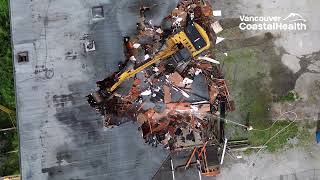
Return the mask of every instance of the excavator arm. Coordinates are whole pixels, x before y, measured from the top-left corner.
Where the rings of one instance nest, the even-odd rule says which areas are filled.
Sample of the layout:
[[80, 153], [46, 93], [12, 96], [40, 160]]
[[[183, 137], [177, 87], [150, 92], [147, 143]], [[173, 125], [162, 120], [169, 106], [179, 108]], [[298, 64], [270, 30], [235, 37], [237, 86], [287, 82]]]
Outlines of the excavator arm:
[[182, 31], [171, 37], [167, 40], [166, 44], [166, 48], [155, 55], [153, 58], [142, 65], [135, 69], [123, 72], [119, 77], [117, 81], [111, 88], [106, 91], [111, 92], [113, 92], [121, 83], [137, 74], [138, 73], [152, 65], [160, 60], [165, 59], [173, 55], [179, 51], [179, 49], [177, 45], [180, 44], [184, 47], [188, 49], [192, 56], [193, 57], [197, 56], [197, 55], [206, 50], [209, 49], [210, 45], [210, 41], [208, 36], [205, 31], [201, 26], [196, 23], [193, 23], [188, 26], [187, 25], [186, 32]]
[[152, 65], [160, 60], [165, 59], [171, 56], [177, 52], [177, 48], [173, 47], [171, 48], [170, 48], [165, 49], [167, 50], [161, 51], [157, 54], [151, 59], [147, 61], [147, 62], [140, 66], [135, 69], [126, 71], [122, 73], [119, 77], [117, 81], [111, 88], [106, 91], [111, 92], [112, 92], [126, 80], [132, 77], [138, 73]]
[[[116, 81], [105, 89], [102, 89], [103, 93], [99, 92], [102, 90], [100, 90], [91, 94], [87, 96], [89, 104], [94, 107], [104, 102], [104, 99], [108, 99], [115, 90], [125, 81], [130, 78], [134, 76], [138, 73], [154, 64], [159, 61], [166, 59], [172, 56], [182, 49], [186, 49], [188, 50], [183, 52], [189, 53], [191, 57], [194, 57], [205, 51], [209, 49], [211, 44], [208, 36], [205, 30], [198, 24], [194, 22], [190, 22], [187, 26], [184, 31], [181, 31], [170, 37], [167, 40], [164, 48], [156, 54], [150, 59], [138, 67], [132, 70], [128, 70], [121, 73], [116, 79], [110, 78]], [[107, 93], [109, 97], [105, 97]]]

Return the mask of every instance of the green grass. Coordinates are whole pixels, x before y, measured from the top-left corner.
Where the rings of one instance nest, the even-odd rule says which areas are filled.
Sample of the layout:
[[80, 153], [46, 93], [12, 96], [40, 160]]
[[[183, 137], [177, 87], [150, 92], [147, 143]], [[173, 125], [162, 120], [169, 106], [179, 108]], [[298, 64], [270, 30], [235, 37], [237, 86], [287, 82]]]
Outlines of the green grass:
[[266, 77], [267, 71], [259, 62], [259, 57], [260, 53], [258, 49], [252, 48], [243, 48], [239, 50], [235, 50], [229, 53], [224, 62], [227, 82], [232, 96], [235, 101], [236, 105], [236, 112], [230, 115], [236, 114], [241, 116], [236, 117], [245, 120], [247, 117], [249, 111], [250, 113], [250, 120], [256, 120], [261, 123], [265, 122], [269, 117], [268, 107], [272, 101], [270, 89], [264, 81]]
[[[264, 144], [272, 137], [288, 125], [289, 125], [290, 122], [283, 121], [281, 122], [277, 122], [270, 130], [264, 131], [253, 131], [249, 132], [249, 142], [254, 146], [260, 146]], [[272, 152], [274, 152], [277, 150], [281, 149], [287, 144], [288, 138], [293, 138], [297, 135], [298, 131], [298, 127], [297, 124], [291, 124], [290, 126], [280, 133], [267, 144], [267, 149]]]
[[[224, 64], [226, 71], [226, 77], [230, 91], [236, 104], [236, 112], [229, 113], [227, 118], [235, 120], [243, 124], [245, 124], [248, 118], [248, 113], [250, 113], [249, 120], [250, 125], [257, 129], [265, 129], [271, 126], [273, 122], [271, 119], [269, 110], [272, 103], [272, 95], [270, 87], [268, 83], [268, 69], [260, 60], [263, 53], [256, 47], [251, 47], [249, 48], [242, 48], [229, 52], [229, 56], [225, 58]], [[307, 144], [311, 142], [312, 133], [310, 133], [308, 128], [303, 123], [294, 123], [267, 144], [267, 150], [270, 152], [276, 152], [288, 147], [292, 147], [293, 145], [288, 144], [288, 139], [296, 137], [300, 140], [298, 146]], [[226, 124], [226, 133], [233, 139], [240, 139], [247, 138], [252, 146], [260, 146], [264, 144], [274, 135], [289, 124], [290, 122], [286, 121], [282, 121], [274, 124], [274, 125], [271, 129], [264, 131], [251, 131], [247, 132], [243, 128], [228, 124]], [[282, 98], [283, 101], [293, 101], [299, 98], [297, 94], [293, 92], [289, 92], [288, 95]], [[237, 68], [236, 76], [234, 73], [236, 66]]]
[[280, 97], [280, 101], [287, 102], [292, 102], [297, 100], [298, 98], [299, 100], [299, 97], [296, 92], [292, 91], [288, 92], [288, 94], [284, 96]]
[[[8, 0], [0, 0], [0, 45], [1, 43], [0, 53], [0, 104], [5, 106], [11, 109], [15, 109], [15, 99], [14, 86], [13, 69], [12, 52], [11, 47], [10, 24], [9, 11]], [[19, 174], [19, 161], [18, 152], [11, 153], [18, 150], [18, 139], [16, 131], [11, 131], [9, 132], [0, 132], [0, 170], [0, 176], [4, 176], [8, 175]], [[11, 121], [8, 115], [0, 111], [0, 128], [7, 128], [13, 126]], [[12, 120], [15, 121], [14, 116]]]
[[[305, 126], [300, 123], [293, 123], [289, 126], [287, 127], [288, 126], [290, 122], [286, 121], [280, 121], [275, 124], [272, 128], [266, 131], [254, 131], [254, 130], [249, 132], [249, 142], [254, 146], [260, 146], [264, 144], [272, 137], [280, 131], [281, 131], [281, 132], [266, 144], [267, 148], [270, 152], [276, 152], [285, 148], [288, 148], [296, 146], [304, 146], [309, 144], [313, 141], [312, 138], [312, 134]], [[296, 145], [292, 144], [288, 144], [288, 139], [291, 138], [295, 138], [295, 137], [298, 139], [298, 143]], [[288, 128], [282, 131], [281, 130], [286, 127]]]

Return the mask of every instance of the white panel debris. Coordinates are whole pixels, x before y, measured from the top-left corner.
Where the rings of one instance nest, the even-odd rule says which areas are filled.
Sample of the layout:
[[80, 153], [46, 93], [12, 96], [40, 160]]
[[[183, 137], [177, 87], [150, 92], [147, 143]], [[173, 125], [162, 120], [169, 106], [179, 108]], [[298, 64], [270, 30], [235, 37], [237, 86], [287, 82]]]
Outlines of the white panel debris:
[[161, 89], [160, 85], [158, 88], [157, 86], [154, 90], [155, 92], [159, 92]]
[[173, 87], [172, 88], [172, 89], [178, 92], [179, 90], [177, 88]]
[[183, 83], [183, 84], [187, 85], [192, 84], [193, 80], [188, 78], [184, 78]]
[[199, 111], [199, 110], [198, 106], [194, 105], [192, 105], [191, 108], [193, 111]]
[[184, 18], [179, 17], [177, 18], [176, 19], [173, 23], [173, 26], [180, 27], [181, 27], [181, 23], [183, 19]]
[[195, 102], [191, 104], [193, 105], [206, 104], [210, 103], [208, 102], [210, 101], [198, 101], [200, 102]]
[[240, 155], [235, 157], [238, 159], [240, 159], [244, 158]]
[[159, 70], [159, 68], [158, 67], [154, 67], [153, 70], [154, 72], [158, 72]]
[[176, 19], [174, 23], [179, 23], [184, 19], [180, 17], [176, 18]]
[[144, 60], [148, 60], [150, 57], [149, 53], [148, 55], [147, 53], [144, 57]]
[[216, 41], [216, 45], [217, 44], [223, 41], [225, 38], [221, 37], [217, 37]]
[[219, 33], [222, 31], [223, 31], [223, 29], [219, 22], [220, 21], [217, 21], [211, 24], [211, 27], [217, 35]]
[[222, 16], [222, 14], [221, 10], [214, 10], [213, 12], [213, 16], [219, 17], [217, 16]]
[[191, 96], [189, 94], [182, 90], [180, 91], [184, 97], [189, 98]]
[[201, 69], [196, 69], [195, 74], [196, 76], [200, 74], [202, 71]]
[[133, 47], [136, 49], [140, 47], [142, 45], [138, 43], [134, 43], [136, 44], [133, 44]]
[[160, 28], [159, 27], [156, 31], [157, 33], [162, 34], [163, 32], [164, 31]]
[[142, 92], [141, 95], [144, 96], [148, 96], [152, 94], [152, 92], [149, 88], [148, 90]]
[[129, 59], [130, 61], [134, 61], [135, 63], [136, 59], [134, 56], [133, 57], [132, 55]]
[[201, 56], [197, 59], [202, 60], [203, 60], [216, 64], [220, 64], [220, 62], [211, 58], [203, 56]]

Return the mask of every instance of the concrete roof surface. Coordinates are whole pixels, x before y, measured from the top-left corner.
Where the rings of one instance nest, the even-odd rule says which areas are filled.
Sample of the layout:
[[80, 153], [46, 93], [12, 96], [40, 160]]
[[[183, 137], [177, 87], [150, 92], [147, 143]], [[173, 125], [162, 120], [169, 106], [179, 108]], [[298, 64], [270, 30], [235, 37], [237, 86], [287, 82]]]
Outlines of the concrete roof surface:
[[[167, 152], [161, 148], [153, 148], [144, 144], [135, 124], [129, 123], [113, 129], [105, 129], [103, 125], [103, 119], [87, 104], [85, 96], [95, 87], [95, 82], [104, 78], [118, 68], [118, 63], [123, 60], [122, 37], [134, 33], [139, 12], [140, 0], [53, 0], [11, 0], [10, 4], [12, 28], [12, 38], [13, 44], [18, 123], [20, 142], [21, 176], [23, 180], [47, 180], [122, 179], [150, 179], [157, 171], [167, 156]], [[166, 0], [158, 4], [151, 15], [155, 24], [160, 22], [176, 4], [176, 1]], [[104, 18], [93, 19], [91, 9], [95, 6], [104, 6]], [[87, 40], [95, 40], [96, 51], [85, 53], [83, 43]], [[28, 50], [29, 62], [18, 63], [17, 54]], [[144, 1], [150, 4], [155, 4], [159, 1]]]

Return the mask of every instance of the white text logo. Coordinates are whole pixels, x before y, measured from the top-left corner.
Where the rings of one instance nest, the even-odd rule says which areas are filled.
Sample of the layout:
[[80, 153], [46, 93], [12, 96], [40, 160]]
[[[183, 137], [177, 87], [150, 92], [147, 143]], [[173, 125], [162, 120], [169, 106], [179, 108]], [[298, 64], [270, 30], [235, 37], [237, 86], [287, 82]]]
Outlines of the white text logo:
[[246, 15], [240, 16], [241, 23], [239, 24], [239, 28], [242, 30], [255, 30], [276, 31], [299, 31], [306, 30], [307, 28], [306, 21], [300, 14], [296, 13], [290, 13], [287, 17], [283, 18], [278, 16], [244, 16]]

